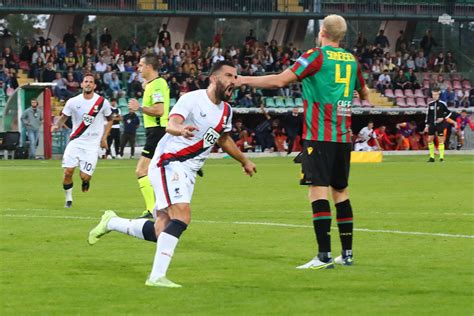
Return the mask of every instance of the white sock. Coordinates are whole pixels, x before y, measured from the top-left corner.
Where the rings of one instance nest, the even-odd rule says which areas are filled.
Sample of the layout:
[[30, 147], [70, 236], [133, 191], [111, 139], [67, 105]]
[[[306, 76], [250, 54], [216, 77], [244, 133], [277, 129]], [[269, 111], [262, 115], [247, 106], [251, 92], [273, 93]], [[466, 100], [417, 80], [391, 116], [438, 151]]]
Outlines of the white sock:
[[161, 232], [158, 238], [157, 243], [157, 248], [153, 265], [151, 273], [149, 278], [151, 281], [155, 281], [159, 278], [165, 276], [167, 271], [176, 247], [178, 243], [179, 239], [165, 232]]
[[128, 219], [117, 217], [112, 217], [109, 221], [107, 225], [107, 229], [136, 237], [144, 240], [143, 232], [143, 228], [144, 224], [149, 220], [145, 219]]
[[70, 201], [74, 200], [72, 198], [72, 188], [65, 190], [65, 193], [66, 201]]

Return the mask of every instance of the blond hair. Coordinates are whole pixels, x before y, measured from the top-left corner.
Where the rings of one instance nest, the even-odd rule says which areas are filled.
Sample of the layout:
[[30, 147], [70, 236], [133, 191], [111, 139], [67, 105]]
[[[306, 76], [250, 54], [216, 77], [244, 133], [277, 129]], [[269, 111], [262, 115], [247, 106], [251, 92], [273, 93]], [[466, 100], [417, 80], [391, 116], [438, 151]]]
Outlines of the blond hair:
[[329, 15], [324, 18], [322, 28], [328, 40], [336, 42], [340, 42], [344, 37], [347, 30], [347, 25], [345, 20], [342, 16], [338, 15]]

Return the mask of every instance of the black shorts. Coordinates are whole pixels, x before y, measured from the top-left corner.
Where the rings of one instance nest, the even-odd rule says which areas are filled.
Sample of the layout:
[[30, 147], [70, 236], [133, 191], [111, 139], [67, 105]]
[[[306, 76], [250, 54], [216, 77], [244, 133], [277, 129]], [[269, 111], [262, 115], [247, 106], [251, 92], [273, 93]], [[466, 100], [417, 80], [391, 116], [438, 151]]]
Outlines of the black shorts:
[[305, 140], [303, 146], [301, 185], [326, 186], [330, 186], [338, 190], [344, 189], [348, 186], [348, 182], [350, 167], [351, 147], [351, 143], [343, 143], [316, 141], [309, 141]]
[[431, 136], [435, 135], [435, 133], [439, 136], [443, 136], [446, 134], [446, 130], [448, 127], [448, 123], [444, 121], [443, 122], [436, 124], [429, 124], [428, 127], [428, 135]]
[[141, 154], [143, 156], [147, 158], [152, 159], [156, 148], [158, 143], [163, 136], [165, 135], [166, 131], [164, 127], [160, 127], [159, 126], [155, 127], [150, 127], [145, 129], [146, 135], [146, 142]]

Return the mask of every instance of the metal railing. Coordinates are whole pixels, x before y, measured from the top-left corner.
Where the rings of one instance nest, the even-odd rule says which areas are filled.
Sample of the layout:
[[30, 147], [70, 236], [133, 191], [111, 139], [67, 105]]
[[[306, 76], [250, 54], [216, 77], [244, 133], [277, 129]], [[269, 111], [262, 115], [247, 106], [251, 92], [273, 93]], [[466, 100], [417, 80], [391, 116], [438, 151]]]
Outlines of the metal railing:
[[349, 18], [394, 18], [405, 19], [409, 18], [424, 19], [434, 19], [446, 12], [458, 20], [470, 21], [474, 15], [474, 0], [432, 1], [368, 0], [234, 0], [0, 0], [0, 13], [33, 13], [94, 14], [159, 15], [170, 16], [174, 15], [227, 16], [242, 16], [281, 17], [300, 16], [315, 18], [334, 13], [341, 14]]

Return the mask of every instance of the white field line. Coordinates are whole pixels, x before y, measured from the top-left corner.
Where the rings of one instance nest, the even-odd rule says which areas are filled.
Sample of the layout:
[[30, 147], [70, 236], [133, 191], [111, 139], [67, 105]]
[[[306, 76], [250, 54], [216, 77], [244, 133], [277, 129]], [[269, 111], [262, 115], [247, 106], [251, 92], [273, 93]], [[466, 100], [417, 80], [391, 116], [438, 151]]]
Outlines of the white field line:
[[[12, 211], [26, 211], [30, 212], [49, 211], [64, 211], [64, 209], [47, 209], [35, 208], [25, 209], [9, 208], [0, 209], [0, 212], [5, 211], [9, 212]], [[258, 211], [264, 213], [271, 212], [272, 214], [277, 213], [283, 213], [296, 214], [307, 213], [309, 216], [310, 210], [306, 210], [267, 210], [269, 211], [264, 210]], [[365, 211], [362, 213], [358, 214], [358, 216], [368, 214], [394, 215], [410, 215], [409, 213], [399, 212], [391, 212], [369, 211]], [[474, 216], [474, 213], [463, 213], [447, 212], [442, 213], [437, 213], [437, 215], [454, 216]], [[132, 213], [134, 212], [138, 214], [144, 210], [126, 210], [114, 209], [114, 211]], [[417, 215], [423, 215], [430, 216], [434, 214], [431, 212], [416, 212]], [[247, 213], [247, 210], [232, 210], [233, 213]]]
[[[407, 235], [413, 235], [430, 236], [454, 238], [465, 238], [474, 239], [474, 235], [451, 234], [445, 233], [438, 233], [416, 232], [393, 230], [383, 230], [360, 228], [353, 229], [356, 231], [374, 233], [383, 233]], [[280, 227], [295, 228], [310, 228], [313, 227], [309, 225], [287, 224], [283, 223], [265, 222], [236, 221], [228, 222], [222, 221], [202, 220], [192, 220], [196, 223], [217, 224], [251, 225], [266, 226]], [[1, 217], [23, 218], [27, 219], [32, 218], [45, 218], [62, 219], [85, 220], [98, 220], [100, 217], [72, 216], [65, 216], [43, 215], [14, 214], [0, 214]], [[332, 229], [338, 229], [333, 227]]]

